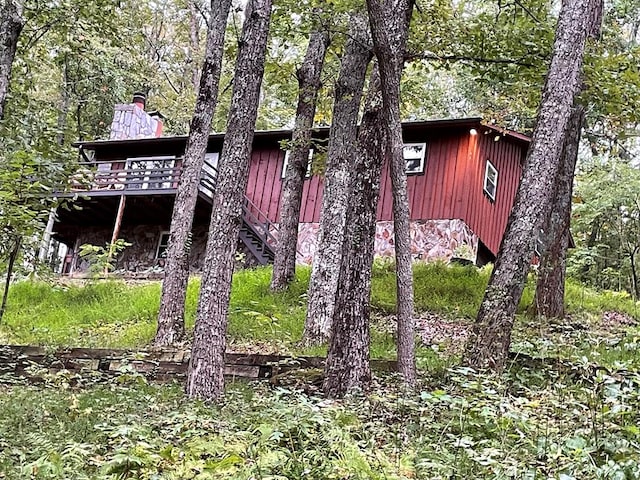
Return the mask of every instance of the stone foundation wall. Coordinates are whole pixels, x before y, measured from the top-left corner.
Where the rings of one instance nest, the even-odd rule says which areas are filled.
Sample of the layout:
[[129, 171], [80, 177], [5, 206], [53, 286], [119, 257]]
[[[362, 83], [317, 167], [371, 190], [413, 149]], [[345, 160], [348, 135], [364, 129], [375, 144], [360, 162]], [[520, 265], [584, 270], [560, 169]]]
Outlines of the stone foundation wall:
[[[155, 258], [162, 232], [166, 232], [169, 228], [156, 225], [140, 225], [133, 227], [122, 227], [119, 237], [132, 245], [126, 248], [121, 252], [116, 261], [116, 270], [125, 270], [129, 272], [141, 272], [149, 270], [155, 267], [162, 268], [165, 262], [163, 258]], [[87, 272], [89, 263], [78, 255], [81, 244], [89, 244], [99, 246], [103, 246], [111, 240], [112, 230], [108, 228], [86, 229], [79, 234], [75, 245], [73, 273], [80, 274]], [[201, 271], [205, 258], [208, 228], [202, 226], [195, 226], [192, 235], [192, 242], [190, 260], [190, 271], [195, 272]], [[240, 240], [238, 246], [238, 252], [244, 255], [238, 255], [237, 267], [249, 267], [257, 265], [256, 260]]]
[[[457, 219], [450, 220], [436, 220], [414, 221], [410, 224], [411, 229], [412, 253], [415, 259], [429, 261], [440, 260], [449, 261], [455, 254], [475, 261], [478, 247], [478, 238], [463, 220]], [[316, 250], [316, 245], [319, 228], [319, 223], [302, 223], [299, 228], [297, 262], [301, 264], [311, 264]], [[391, 258], [395, 257], [394, 244], [394, 224], [390, 221], [379, 221], [376, 226], [375, 251], [376, 257]]]
[[[439, 260], [449, 261], [454, 254], [475, 261], [478, 249], [478, 238], [461, 219], [433, 220], [411, 222], [412, 253], [415, 259], [428, 261]], [[120, 233], [120, 238], [132, 244], [121, 252], [116, 261], [116, 269], [132, 272], [143, 272], [155, 267], [162, 268], [164, 264], [164, 258], [155, 258], [161, 233], [166, 232], [169, 228], [156, 225], [141, 225], [133, 227], [123, 227]], [[77, 255], [80, 245], [85, 244], [103, 246], [110, 241], [112, 233], [111, 228], [95, 228], [82, 231], [78, 236], [74, 251], [75, 259], [72, 273], [82, 273], [88, 270], [88, 262]], [[297, 263], [311, 265], [316, 250], [319, 223], [300, 223], [297, 250]], [[394, 222], [377, 222], [375, 244], [375, 256], [385, 258], [394, 258]], [[203, 226], [196, 226], [193, 231], [190, 261], [191, 272], [198, 272], [202, 270], [206, 253], [207, 229]], [[243, 243], [239, 240], [237, 250], [239, 254], [236, 267], [251, 267], [259, 264]]]

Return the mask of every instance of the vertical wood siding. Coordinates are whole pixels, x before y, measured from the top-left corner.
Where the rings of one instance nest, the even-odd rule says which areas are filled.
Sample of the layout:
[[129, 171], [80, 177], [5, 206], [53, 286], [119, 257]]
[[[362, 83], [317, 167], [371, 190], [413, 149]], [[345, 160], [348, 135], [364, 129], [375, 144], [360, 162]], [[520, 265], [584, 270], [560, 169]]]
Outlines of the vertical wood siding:
[[[427, 142], [427, 149], [424, 173], [408, 177], [411, 220], [444, 219], [463, 219], [494, 254], [497, 252], [513, 202], [521, 171], [521, 161], [525, 152], [525, 146], [502, 136], [495, 142], [495, 131], [485, 134], [480, 130], [474, 137], [466, 129], [426, 131], [422, 134], [414, 132], [404, 138], [407, 143]], [[284, 153], [276, 144], [254, 149], [251, 161], [247, 196], [274, 222], [278, 221], [282, 184], [282, 172]], [[323, 178], [317, 174], [305, 180], [300, 222], [319, 222], [322, 201]], [[382, 174], [380, 199], [377, 212], [378, 220], [392, 220], [392, 196], [388, 165], [384, 165]], [[483, 193], [484, 172], [487, 158], [491, 161], [498, 171], [498, 182], [495, 203]]]
[[[509, 214], [511, 210], [522, 171], [521, 162], [526, 152], [525, 147], [495, 133], [491, 132], [487, 134], [481, 134], [477, 136], [477, 153], [472, 155], [472, 167], [470, 171], [470, 179], [474, 187], [470, 189], [464, 216], [465, 221], [491, 251], [496, 254], [506, 227]], [[498, 171], [497, 189], [494, 203], [483, 191], [484, 174], [487, 160], [491, 161]]]

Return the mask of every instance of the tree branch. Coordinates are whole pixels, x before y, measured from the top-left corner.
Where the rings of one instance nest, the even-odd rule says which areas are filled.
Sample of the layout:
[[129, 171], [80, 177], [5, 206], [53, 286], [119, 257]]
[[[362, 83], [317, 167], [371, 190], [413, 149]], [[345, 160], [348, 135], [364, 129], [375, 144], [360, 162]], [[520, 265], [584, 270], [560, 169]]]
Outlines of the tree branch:
[[405, 56], [405, 61], [413, 61], [421, 59], [432, 61], [449, 62], [465, 62], [491, 64], [498, 64], [513, 65], [530, 68], [537, 67], [534, 64], [520, 60], [507, 58], [489, 58], [458, 55], [449, 55], [441, 56], [431, 53], [407, 53]]

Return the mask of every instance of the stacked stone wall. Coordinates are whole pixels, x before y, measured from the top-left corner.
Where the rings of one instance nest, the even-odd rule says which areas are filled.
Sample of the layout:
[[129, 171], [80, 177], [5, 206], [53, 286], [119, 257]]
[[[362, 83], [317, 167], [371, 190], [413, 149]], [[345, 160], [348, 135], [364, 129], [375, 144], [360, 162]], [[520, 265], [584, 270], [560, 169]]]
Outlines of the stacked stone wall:
[[[478, 238], [463, 220], [457, 219], [441, 219], [437, 220], [414, 221], [410, 223], [411, 234], [411, 246], [413, 257], [417, 260], [432, 261], [439, 260], [448, 261], [455, 256], [461, 256], [475, 262], [478, 248]], [[319, 223], [302, 223], [299, 227], [297, 263], [311, 265], [315, 254], [319, 227]], [[395, 258], [394, 227], [392, 221], [381, 221], [376, 223], [375, 256], [381, 258]]]
[[113, 120], [111, 125], [110, 140], [117, 140], [147, 138], [153, 138], [157, 136], [159, 129], [159, 119], [151, 116], [141, 108], [134, 104], [119, 104], [115, 106]]

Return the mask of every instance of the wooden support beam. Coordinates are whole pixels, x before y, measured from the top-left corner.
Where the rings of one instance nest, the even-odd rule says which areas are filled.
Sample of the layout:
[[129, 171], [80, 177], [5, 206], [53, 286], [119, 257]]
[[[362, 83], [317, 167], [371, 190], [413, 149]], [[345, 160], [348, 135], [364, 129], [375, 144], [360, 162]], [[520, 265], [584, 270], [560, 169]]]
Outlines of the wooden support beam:
[[118, 239], [122, 222], [124, 211], [126, 199], [126, 195], [121, 195], [115, 222], [112, 236], [109, 248], [107, 264], [109, 264], [105, 266], [104, 274], [108, 275], [109, 271], [108, 270], [112, 260], [114, 251], [114, 245]]
[[126, 195], [121, 195], [120, 198], [118, 209], [115, 222], [112, 236], [111, 241], [111, 245], [117, 241], [121, 227], [124, 210], [126, 199]]

